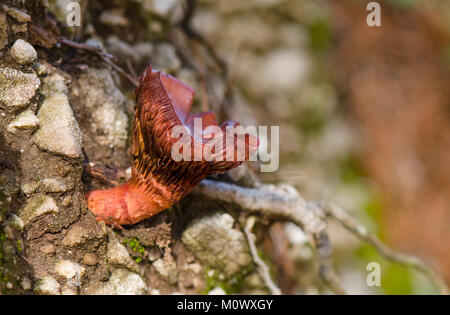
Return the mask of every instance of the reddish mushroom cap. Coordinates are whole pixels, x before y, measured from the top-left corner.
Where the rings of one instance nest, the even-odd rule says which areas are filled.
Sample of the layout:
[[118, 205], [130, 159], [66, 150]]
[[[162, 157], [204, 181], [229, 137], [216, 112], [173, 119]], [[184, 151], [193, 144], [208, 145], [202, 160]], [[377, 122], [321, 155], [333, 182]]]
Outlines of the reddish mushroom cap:
[[[211, 173], [218, 172], [223, 172], [240, 164], [256, 151], [260, 142], [256, 136], [243, 132], [242, 128], [235, 133], [227, 134], [227, 130], [240, 125], [233, 121], [228, 121], [219, 126], [214, 112], [190, 113], [194, 95], [193, 89], [179, 80], [160, 71], [153, 71], [149, 65], [140, 78], [140, 85], [136, 90], [137, 101], [136, 118], [135, 117], [133, 152], [137, 153], [139, 148], [160, 157], [170, 157], [172, 153], [172, 147], [180, 139], [172, 136], [173, 128], [183, 126], [190, 133], [191, 153], [191, 161], [200, 161], [209, 165]], [[203, 153], [206, 146], [210, 146], [209, 150], [214, 154], [213, 161], [205, 160]], [[200, 131], [194, 130], [194, 122], [201, 120], [202, 127]], [[222, 135], [217, 135], [208, 131], [217, 127], [222, 131]], [[238, 157], [238, 148], [241, 153]], [[195, 150], [196, 145], [199, 149]]]

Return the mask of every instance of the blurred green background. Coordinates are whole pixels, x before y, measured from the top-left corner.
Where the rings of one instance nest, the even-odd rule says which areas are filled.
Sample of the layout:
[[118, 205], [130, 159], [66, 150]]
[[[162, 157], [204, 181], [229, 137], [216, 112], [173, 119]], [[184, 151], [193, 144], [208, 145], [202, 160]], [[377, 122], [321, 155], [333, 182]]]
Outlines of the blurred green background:
[[[389, 0], [377, 1], [381, 6], [381, 27], [369, 27], [366, 22], [368, 0], [198, 0], [191, 19], [192, 29], [205, 38], [209, 46], [186, 40], [172, 26], [181, 24], [187, 1], [167, 0], [104, 1], [90, 2], [90, 19], [95, 26], [84, 25], [85, 34], [95, 28], [97, 38], [127, 67], [121, 54], [132, 58], [136, 72], [140, 72], [147, 63], [172, 74], [191, 85], [197, 91], [196, 104], [198, 108], [214, 110], [224, 118], [237, 119], [244, 125], [280, 126], [280, 168], [276, 173], [257, 173], [265, 182], [293, 184], [307, 199], [316, 200], [325, 199], [334, 201], [355, 216], [384, 241], [398, 250], [417, 255], [427, 260], [450, 282], [450, 108], [449, 104], [450, 44], [450, 0]], [[337, 224], [330, 224], [331, 240], [336, 252], [335, 263], [348, 293], [426, 294], [436, 292], [427, 280], [417, 273], [384, 260], [371, 248], [362, 244]], [[314, 287], [316, 280], [307, 278], [309, 250], [299, 229], [287, 225], [274, 227], [264, 254], [275, 260], [274, 272], [285, 293], [319, 293]], [[382, 285], [379, 289], [366, 286], [366, 265], [373, 260], [381, 264]], [[54, 13], [64, 19], [64, 4], [69, 0], [54, 0], [50, 3]], [[151, 57], [142, 61], [140, 54], [150, 43]], [[220, 71], [220, 60], [214, 60], [214, 53], [227, 64], [227, 74]], [[277, 238], [287, 237], [290, 244], [286, 249], [277, 243]], [[278, 262], [275, 253], [278, 248], [280, 255]]]
[[[356, 216], [383, 240], [398, 249], [424, 257], [450, 280], [449, 235], [450, 220], [448, 171], [449, 151], [449, 99], [448, 95], [450, 10], [450, 1], [424, 1], [400, 0], [380, 1], [382, 27], [368, 27], [366, 23], [368, 1], [267, 0], [251, 1], [211, 1], [201, 0], [193, 20], [195, 28], [211, 41], [215, 49], [230, 64], [235, 90], [235, 103], [229, 115], [246, 123], [280, 126], [280, 168], [277, 172], [261, 174], [266, 182], [294, 184], [307, 199], [326, 199], [335, 201]], [[371, 248], [360, 243], [340, 227], [331, 225], [332, 242], [338, 254], [336, 262], [345, 287], [352, 293], [423, 294], [436, 293], [427, 280], [417, 273], [384, 260]], [[369, 288], [365, 283], [367, 262], [381, 262], [382, 288]]]

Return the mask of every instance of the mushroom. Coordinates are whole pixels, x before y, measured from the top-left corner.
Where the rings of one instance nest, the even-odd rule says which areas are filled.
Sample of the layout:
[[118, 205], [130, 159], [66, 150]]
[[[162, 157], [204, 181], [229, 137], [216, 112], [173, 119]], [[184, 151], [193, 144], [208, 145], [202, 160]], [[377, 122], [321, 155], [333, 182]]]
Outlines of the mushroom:
[[[226, 132], [238, 126], [238, 122], [228, 121], [218, 126], [214, 112], [190, 113], [194, 93], [193, 89], [175, 78], [159, 71], [153, 71], [149, 65], [140, 78], [139, 85], [136, 90], [137, 103], [133, 128], [133, 140], [131, 152], [133, 159], [131, 179], [123, 185], [108, 189], [88, 192], [86, 196], [89, 209], [97, 216], [97, 220], [118, 226], [137, 223], [166, 209], [188, 194], [192, 188], [208, 175], [222, 173], [239, 165], [257, 150], [259, 140], [256, 136], [241, 132]], [[239, 154], [239, 148], [244, 148], [244, 152]], [[183, 137], [174, 137], [175, 133]], [[201, 121], [201, 129], [197, 126]], [[180, 159], [181, 154], [184, 158]]]

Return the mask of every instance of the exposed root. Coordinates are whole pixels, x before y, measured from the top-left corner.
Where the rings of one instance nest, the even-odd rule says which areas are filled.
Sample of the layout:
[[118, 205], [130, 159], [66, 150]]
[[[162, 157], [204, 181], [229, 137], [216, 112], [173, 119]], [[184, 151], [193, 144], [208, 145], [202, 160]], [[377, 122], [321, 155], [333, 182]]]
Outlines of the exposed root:
[[272, 295], [281, 295], [281, 291], [273, 281], [270, 276], [269, 268], [261, 258], [258, 253], [255, 243], [255, 238], [251, 230], [254, 223], [253, 217], [250, 217], [247, 221], [246, 225], [243, 228], [245, 234], [248, 242], [249, 247], [253, 260], [258, 267], [258, 271], [261, 278]]
[[239, 208], [239, 210], [262, 216], [270, 220], [277, 221], [290, 221], [302, 228], [311, 239], [316, 250], [317, 259], [319, 266], [319, 275], [324, 282], [337, 294], [345, 294], [344, 290], [339, 283], [337, 275], [333, 268], [331, 259], [332, 255], [332, 250], [326, 230], [326, 223], [319, 208], [312, 204], [308, 203], [302, 198], [298, 194], [295, 190], [270, 190], [262, 188], [246, 188], [227, 183], [210, 180], [204, 180], [194, 189], [193, 193], [198, 193], [208, 198], [228, 204], [229, 206]]
[[113, 61], [117, 58], [112, 55], [108, 53], [97, 47], [85, 44], [72, 41], [62, 36], [58, 38], [60, 43], [70, 47], [86, 51], [96, 55], [102, 60], [111, 66], [115, 70], [121, 74], [130, 81], [130, 83], [136, 87], [139, 85], [138, 80], [124, 70]]
[[[194, 190], [193, 192], [249, 213], [262, 216], [270, 220], [290, 221], [298, 225], [313, 241], [316, 251], [317, 259], [319, 266], [319, 277], [337, 294], [346, 294], [341, 286], [337, 275], [332, 266], [332, 250], [326, 228], [326, 218], [333, 218], [337, 220], [347, 229], [379, 251], [386, 259], [420, 271], [431, 281], [435, 284], [441, 294], [448, 294], [449, 290], [444, 281], [429, 265], [417, 257], [403, 254], [396, 252], [384, 244], [341, 208], [331, 203], [325, 202], [306, 202], [293, 187], [283, 187], [272, 189], [263, 187], [257, 188], [246, 188], [227, 183], [210, 180], [203, 180]], [[244, 230], [247, 236], [249, 231]]]

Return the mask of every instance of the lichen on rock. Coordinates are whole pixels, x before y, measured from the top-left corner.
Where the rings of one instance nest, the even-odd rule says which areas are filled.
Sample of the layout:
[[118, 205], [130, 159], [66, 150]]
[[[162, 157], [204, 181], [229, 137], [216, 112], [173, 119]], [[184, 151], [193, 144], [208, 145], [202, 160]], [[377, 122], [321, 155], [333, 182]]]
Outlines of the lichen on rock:
[[252, 261], [246, 241], [245, 236], [241, 231], [233, 228], [234, 220], [228, 213], [216, 213], [211, 215], [194, 220], [186, 229], [182, 235], [182, 241], [194, 254], [198, 259], [207, 265], [223, 273], [225, 277], [230, 277], [247, 268], [252, 264]]
[[[172, 284], [175, 284], [177, 280], [178, 273], [176, 264], [173, 258], [169, 258], [163, 259], [164, 258], [160, 258], [153, 262], [153, 265], [156, 270], [160, 275], [161, 276]], [[170, 256], [165, 256], [168, 257], [172, 257]]]
[[67, 88], [61, 75], [54, 73], [43, 79], [43, 85], [41, 93], [45, 96], [38, 114], [40, 125], [34, 137], [35, 142], [40, 149], [72, 158], [80, 159], [82, 156], [82, 141], [80, 129], [70, 106], [67, 94]]
[[97, 295], [142, 295], [146, 293], [148, 288], [146, 284], [139, 275], [135, 273], [125, 269], [117, 269], [112, 272], [110, 277], [107, 282], [93, 285], [87, 288], [86, 294]]
[[62, 179], [56, 178], [47, 178], [43, 180], [41, 185], [42, 189], [46, 192], [53, 192], [51, 193], [60, 192], [65, 192], [69, 190], [73, 189], [73, 184], [67, 181], [63, 181]]
[[22, 39], [18, 39], [13, 45], [11, 48], [10, 53], [14, 60], [18, 63], [23, 65], [30, 64], [36, 60], [37, 58], [37, 54], [33, 46], [27, 42]]
[[52, 277], [51, 276], [47, 276], [37, 281], [34, 291], [36, 294], [45, 295], [60, 295], [60, 286], [58, 282]]
[[81, 74], [72, 87], [72, 95], [78, 99], [78, 103], [85, 108], [83, 109], [89, 112], [89, 118], [91, 122], [89, 125], [90, 130], [95, 136], [97, 144], [124, 149], [126, 147], [128, 136], [128, 118], [125, 109], [130, 103], [130, 102], [117, 87], [111, 72], [106, 69], [100, 69], [90, 68]]
[[34, 129], [38, 126], [39, 121], [32, 110], [28, 109], [21, 113], [8, 125], [7, 130], [12, 133], [15, 134], [20, 130], [25, 129], [33, 130]]
[[0, 104], [9, 108], [20, 108], [26, 106], [35, 95], [37, 90], [40, 86], [40, 80], [34, 72], [30, 73], [26, 73], [7, 67], [0, 68]]
[[44, 194], [37, 194], [28, 199], [24, 206], [19, 210], [18, 215], [22, 220], [25, 227], [34, 221], [38, 217], [45, 214], [52, 213], [58, 213], [59, 211], [58, 207], [55, 202], [53, 198]]

